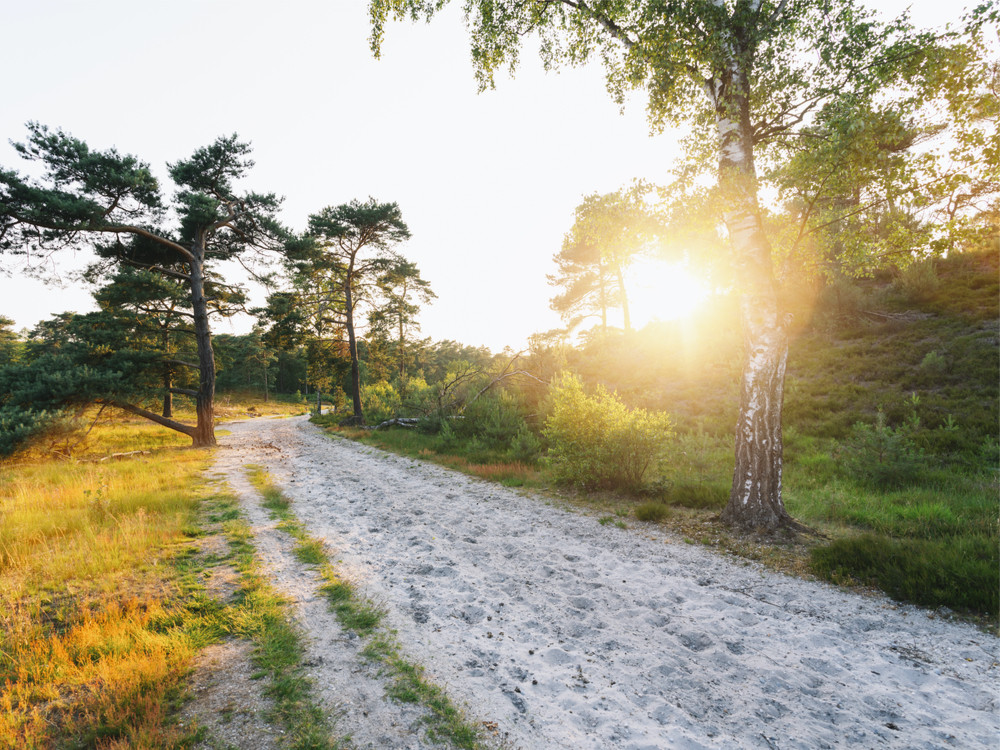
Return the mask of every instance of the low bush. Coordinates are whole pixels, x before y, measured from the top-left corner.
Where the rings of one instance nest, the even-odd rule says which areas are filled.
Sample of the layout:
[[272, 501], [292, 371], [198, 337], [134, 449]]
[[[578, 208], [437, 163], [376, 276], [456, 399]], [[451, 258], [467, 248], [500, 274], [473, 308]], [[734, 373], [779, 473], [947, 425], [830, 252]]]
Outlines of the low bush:
[[933, 299], [941, 286], [941, 282], [932, 259], [914, 262], [902, 270], [893, 285], [896, 291], [909, 303], [925, 303]]
[[586, 394], [579, 379], [572, 375], [564, 375], [553, 383], [549, 393], [548, 416], [543, 433], [549, 444], [547, 460], [556, 481], [585, 486], [618, 487], [634, 491], [639, 490], [648, 471], [655, 470], [665, 457], [668, 442], [672, 435], [671, 420], [667, 414], [639, 409], [630, 410], [614, 395], [599, 387], [593, 397]]
[[393, 385], [384, 380], [361, 386], [361, 398], [363, 406], [366, 424], [376, 425], [383, 421], [394, 418], [399, 415], [401, 408], [401, 399]]
[[463, 418], [455, 427], [456, 434], [463, 438], [479, 437], [492, 444], [508, 444], [523, 423], [523, 419], [513, 399], [503, 393], [496, 394], [487, 393], [466, 406], [462, 413]]
[[635, 512], [637, 520], [647, 522], [655, 523], [661, 521], [670, 516], [670, 509], [662, 503], [656, 502], [647, 502], [636, 507]]
[[516, 461], [533, 464], [539, 459], [543, 449], [541, 440], [532, 431], [525, 423], [519, 430], [511, 444], [509, 451], [510, 457]]
[[968, 537], [936, 541], [917, 539], [890, 539], [874, 535], [865, 535], [835, 541], [827, 546], [815, 548], [811, 554], [811, 568], [819, 575], [836, 582], [848, 582], [853, 580], [880, 588], [894, 598], [927, 606], [946, 606], [997, 617], [998, 612], [998, 569], [1000, 562], [997, 547], [988, 537]]

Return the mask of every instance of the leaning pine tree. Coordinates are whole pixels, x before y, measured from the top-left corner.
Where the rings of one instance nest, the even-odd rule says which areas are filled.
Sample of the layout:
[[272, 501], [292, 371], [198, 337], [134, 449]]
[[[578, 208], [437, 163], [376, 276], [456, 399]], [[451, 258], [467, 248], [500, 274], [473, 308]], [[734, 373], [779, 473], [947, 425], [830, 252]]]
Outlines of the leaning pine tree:
[[178, 390], [196, 401], [197, 422], [192, 427], [134, 404], [111, 396], [103, 401], [190, 436], [195, 447], [215, 445], [214, 421], [215, 364], [208, 316], [213, 303], [205, 291], [212, 264], [257, 249], [279, 249], [287, 234], [274, 218], [281, 200], [271, 194], [237, 193], [234, 185], [251, 167], [250, 146], [234, 136], [224, 137], [169, 166], [169, 174], [178, 189], [168, 200], [146, 163], [112, 149], [97, 152], [69, 134], [29, 122], [27, 142], [14, 145], [23, 158], [39, 163], [44, 171], [39, 181], [0, 168], [0, 251], [27, 257], [79, 246], [97, 246], [100, 254], [117, 265], [135, 267], [182, 282], [188, 292], [192, 330], [198, 361], [186, 365], [198, 371], [198, 389]]
[[[466, 0], [464, 7], [471, 33], [472, 56], [481, 89], [492, 87], [496, 71], [517, 66], [523, 40], [536, 34], [545, 66], [581, 64], [596, 56], [606, 67], [609, 90], [620, 104], [630, 88], [647, 91], [649, 119], [655, 128], [682, 121], [692, 122], [713, 144], [718, 180], [725, 208], [723, 217], [736, 266], [745, 349], [732, 490], [723, 518], [732, 525], [755, 530], [797, 526], [782, 504], [782, 403], [788, 344], [788, 321], [780, 308], [771, 250], [758, 199], [757, 157], [778, 140], [792, 138], [816, 111], [836, 103], [869, 100], [879, 92], [889, 92], [899, 77], [934, 74], [920, 69], [920, 58], [938, 42], [928, 34], [916, 34], [904, 19], [883, 25], [852, 0], [524, 0]], [[432, 17], [448, 3], [418, 0], [371, 0], [372, 47], [378, 55], [387, 19]]]

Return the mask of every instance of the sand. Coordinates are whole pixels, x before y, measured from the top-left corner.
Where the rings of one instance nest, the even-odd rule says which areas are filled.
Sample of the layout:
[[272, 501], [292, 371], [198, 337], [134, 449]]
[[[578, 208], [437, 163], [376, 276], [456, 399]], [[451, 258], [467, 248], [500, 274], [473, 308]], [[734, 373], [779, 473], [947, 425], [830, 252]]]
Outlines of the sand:
[[[339, 569], [369, 598], [383, 606], [408, 658], [422, 665], [476, 723], [493, 729], [498, 745], [527, 750], [621, 748], [827, 748], [831, 747], [1000, 748], [997, 692], [1000, 655], [998, 638], [934, 612], [783, 575], [690, 544], [654, 526], [631, 522], [628, 530], [600, 524], [595, 517], [436, 466], [328, 436], [302, 418], [233, 422], [219, 452], [219, 470], [233, 477], [245, 499], [251, 490], [237, 478], [239, 466], [253, 462], [268, 467], [312, 535], [327, 541]], [[314, 679], [364, 746], [424, 747], [416, 715], [378, 717], [393, 707], [370, 686], [338, 702], [337, 695], [350, 689], [357, 645], [318, 611], [313, 595], [299, 593], [300, 619], [310, 639]], [[299, 574], [273, 570], [279, 589]], [[368, 722], [388, 722], [366, 736], [363, 726]]]

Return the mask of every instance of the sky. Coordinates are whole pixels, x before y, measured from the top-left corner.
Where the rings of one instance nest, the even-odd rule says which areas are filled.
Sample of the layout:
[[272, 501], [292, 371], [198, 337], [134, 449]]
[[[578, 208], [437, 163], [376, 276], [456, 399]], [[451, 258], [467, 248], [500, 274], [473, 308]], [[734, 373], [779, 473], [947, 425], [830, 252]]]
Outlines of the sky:
[[[371, 55], [366, 0], [244, 0], [144, 0], [34, 0], [7, 4], [0, 46], [0, 68], [6, 72], [0, 114], [0, 166], [25, 169], [9, 142], [24, 140], [28, 120], [63, 129], [98, 149], [113, 147], [144, 159], [167, 186], [166, 165], [233, 131], [252, 143], [256, 165], [244, 186], [285, 196], [281, 219], [294, 230], [304, 229], [309, 213], [358, 198], [397, 202], [413, 237], [397, 249], [417, 264], [439, 298], [421, 313], [422, 335], [492, 348], [521, 348], [530, 334], [561, 325], [547, 303], [556, 291], [546, 281], [577, 206], [586, 194], [612, 192], [638, 178], [663, 183], [679, 153], [677, 132], [650, 133], [641, 94], [631, 98], [622, 112], [606, 93], [599, 64], [547, 73], [527, 50], [515, 77], [498, 76], [496, 90], [477, 93], [460, 4], [454, 4], [429, 23], [396, 22], [387, 27], [381, 60]], [[89, 289], [70, 281], [59, 287], [25, 277], [9, 257], [0, 257], [0, 313], [14, 319], [18, 330], [60, 312], [93, 310]], [[878, 7], [890, 14], [910, 6], [916, 23], [935, 26], [960, 16], [935, 0], [881, 1]], [[61, 274], [85, 264], [86, 254], [62, 254], [53, 260]], [[218, 333], [246, 331], [250, 321], [214, 321]]]

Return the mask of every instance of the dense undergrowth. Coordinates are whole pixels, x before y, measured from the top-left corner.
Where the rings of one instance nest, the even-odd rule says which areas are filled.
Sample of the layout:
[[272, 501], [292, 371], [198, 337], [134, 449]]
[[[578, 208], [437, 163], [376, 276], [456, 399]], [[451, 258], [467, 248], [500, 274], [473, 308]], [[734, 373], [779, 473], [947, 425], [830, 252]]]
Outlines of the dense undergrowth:
[[[840, 282], [791, 302], [797, 321], [789, 358], [785, 405], [785, 501], [790, 513], [826, 537], [802, 542], [793, 566], [837, 582], [877, 587], [902, 600], [995, 617], [998, 612], [998, 510], [1000, 335], [998, 328], [1000, 254], [987, 252], [958, 255], [890, 277], [860, 282]], [[342, 431], [345, 435], [410, 455], [427, 457], [478, 476], [509, 485], [553, 489], [562, 482], [604, 490], [590, 495], [649, 520], [675, 525], [694, 538], [717, 540], [731, 550], [767, 558], [757, 547], [733, 538], [715, 518], [728, 499], [740, 361], [740, 332], [735, 309], [724, 300], [695, 322], [651, 325], [636, 334], [599, 337], [576, 349], [537, 349], [529, 360], [536, 378], [551, 379], [566, 370], [581, 378], [591, 404], [576, 403], [564, 428], [554, 429], [561, 405], [535, 381], [484, 395], [459, 417], [428, 416], [411, 430]], [[599, 408], [603, 388], [635, 413], [669, 413], [674, 436], [647, 450], [649, 469], [639, 481], [606, 481], [590, 466], [608, 466], [625, 441], [606, 447], [607, 431], [590, 429], [617, 409], [609, 401]], [[583, 472], [567, 473], [562, 458], [569, 452]], [[337, 417], [328, 414], [316, 420], [336, 430]], [[622, 435], [639, 435], [638, 418]]]

